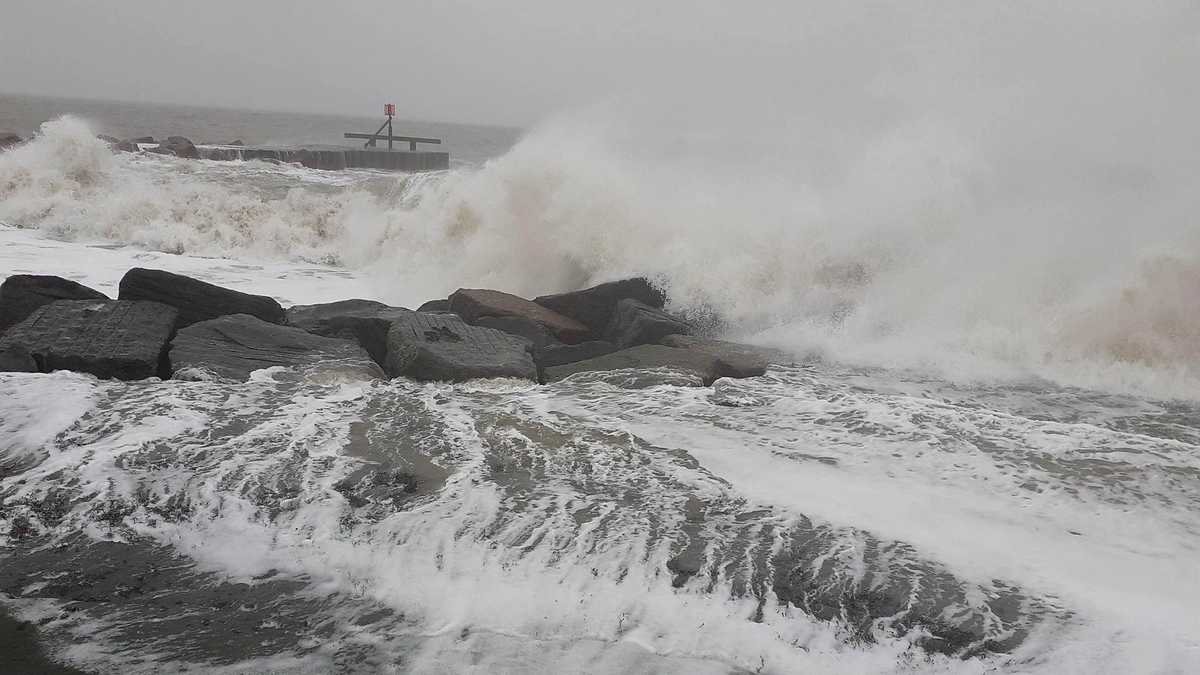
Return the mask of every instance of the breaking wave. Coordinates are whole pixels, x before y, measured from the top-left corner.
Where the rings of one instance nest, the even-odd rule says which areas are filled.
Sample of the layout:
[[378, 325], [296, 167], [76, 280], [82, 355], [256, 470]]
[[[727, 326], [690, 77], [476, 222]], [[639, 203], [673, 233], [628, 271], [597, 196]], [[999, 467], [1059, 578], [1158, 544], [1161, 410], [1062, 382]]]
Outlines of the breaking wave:
[[33, 141], [0, 156], [0, 220], [65, 240], [96, 241], [191, 255], [314, 262], [348, 267], [373, 279], [378, 299], [412, 305], [466, 286], [489, 286], [532, 297], [635, 273], [652, 276], [667, 290], [676, 309], [718, 316], [730, 335], [852, 362], [971, 376], [1040, 376], [1071, 383], [1177, 396], [1200, 396], [1200, 231], [1195, 226], [1196, 174], [1173, 165], [1089, 165], [1090, 157], [1058, 157], [1052, 162], [999, 154], [944, 125], [927, 120], [829, 143], [820, 128], [780, 139], [780, 145], [730, 144], [687, 127], [668, 137], [594, 110], [548, 121], [529, 133], [509, 152], [480, 166], [413, 177], [367, 171], [327, 172], [257, 163], [187, 162], [168, 158], [112, 154], [84, 121], [67, 117], [48, 122]]

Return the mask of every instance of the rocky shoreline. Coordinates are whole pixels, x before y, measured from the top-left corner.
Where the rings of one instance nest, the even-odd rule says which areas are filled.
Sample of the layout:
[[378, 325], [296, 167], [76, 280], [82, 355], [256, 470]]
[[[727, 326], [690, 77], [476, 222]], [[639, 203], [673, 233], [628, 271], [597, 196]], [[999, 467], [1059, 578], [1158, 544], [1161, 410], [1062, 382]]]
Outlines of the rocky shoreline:
[[121, 380], [162, 379], [246, 381], [254, 371], [277, 366], [339, 373], [363, 379], [409, 378], [421, 381], [463, 381], [480, 378], [512, 378], [547, 384], [585, 372], [670, 369], [684, 374], [688, 383], [708, 386], [718, 379], [761, 376], [772, 363], [791, 363], [791, 357], [780, 352], [706, 338], [693, 324], [664, 310], [665, 296], [644, 277], [616, 281], [573, 292], [528, 299], [491, 289], [460, 289], [445, 299], [428, 302], [415, 310], [360, 299], [285, 308], [272, 298], [241, 292], [166, 271], [134, 267], [121, 278], [117, 299], [72, 281], [56, 276], [12, 275], [0, 285], [0, 372], [42, 372], [68, 370]]

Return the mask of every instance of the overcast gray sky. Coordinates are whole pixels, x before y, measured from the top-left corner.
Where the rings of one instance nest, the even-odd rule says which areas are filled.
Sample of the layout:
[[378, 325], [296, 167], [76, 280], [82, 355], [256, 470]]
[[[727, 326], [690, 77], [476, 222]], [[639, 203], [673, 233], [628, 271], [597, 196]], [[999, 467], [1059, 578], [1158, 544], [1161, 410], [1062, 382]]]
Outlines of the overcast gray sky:
[[741, 0], [596, 1], [354, 0], [6, 0], [0, 30], [0, 92], [375, 115], [381, 102], [396, 101], [404, 118], [528, 125], [556, 110], [635, 90], [702, 106], [731, 101], [814, 106], [836, 115], [872, 116], [879, 106], [923, 110], [1003, 106], [1030, 94], [1056, 96], [1083, 115], [1097, 98], [1139, 95], [1128, 87], [1177, 86], [1171, 51], [1200, 43], [1196, 0]]

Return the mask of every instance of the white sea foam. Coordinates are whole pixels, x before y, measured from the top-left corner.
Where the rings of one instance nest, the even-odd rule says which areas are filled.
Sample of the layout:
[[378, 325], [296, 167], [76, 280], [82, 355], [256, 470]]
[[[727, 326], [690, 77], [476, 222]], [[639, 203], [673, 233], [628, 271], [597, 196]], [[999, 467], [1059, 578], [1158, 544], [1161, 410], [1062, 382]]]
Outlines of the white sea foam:
[[[18, 502], [64, 488], [89, 497], [74, 507], [57, 534], [84, 530], [100, 541], [147, 537], [170, 545], [222, 579], [253, 584], [264, 575], [307, 581], [307, 596], [331, 599], [325, 618], [342, 627], [321, 650], [303, 659], [259, 663], [266, 672], [327, 670], [331, 653], [353, 644], [392, 653], [418, 672], [727, 672], [731, 667], [776, 674], [810, 668], [826, 672], [1188, 673], [1200, 638], [1190, 618], [1200, 593], [1196, 570], [1198, 438], [1186, 417], [1176, 427], [1157, 404], [1083, 393], [949, 387], [831, 369], [781, 371], [737, 385], [758, 403], [732, 409], [709, 401], [713, 390], [670, 386], [628, 391], [597, 383], [547, 388], [355, 383], [297, 388], [267, 373], [244, 385], [171, 382], [129, 386], [72, 374], [0, 376], [0, 401], [37, 401], [50, 389], [76, 400], [50, 425], [19, 403], [4, 430], [5, 448], [40, 454], [39, 465], [1, 483]], [[849, 530], [819, 565], [860, 575], [869, 569], [857, 531], [904, 542], [980, 594], [1000, 583], [1051, 604], [1044, 621], [1011, 655], [961, 661], [914, 654], [906, 641], [880, 635], [876, 644], [846, 644], [838, 626], [769, 602], [755, 622], [756, 601], [733, 592], [734, 576], [716, 575], [714, 587], [671, 585], [664, 539], [678, 535], [680, 504], [691, 497], [708, 504], [709, 555], [720, 555], [722, 512], [758, 537], [796, 517]], [[399, 463], [405, 448], [416, 448], [450, 473], [435, 497], [364, 517], [334, 486], [364, 463], [364, 450]], [[368, 628], [355, 621], [367, 603], [399, 611], [403, 618]], [[165, 520], [154, 515], [169, 495], [188, 499], [194, 508], [191, 518]], [[140, 504], [116, 527], [95, 517], [111, 499]], [[77, 647], [64, 653], [80, 663], [122, 663], [124, 658]], [[891, 550], [890, 574], [902, 579], [914, 562]], [[165, 673], [180, 663], [166, 656], [140, 670]]]

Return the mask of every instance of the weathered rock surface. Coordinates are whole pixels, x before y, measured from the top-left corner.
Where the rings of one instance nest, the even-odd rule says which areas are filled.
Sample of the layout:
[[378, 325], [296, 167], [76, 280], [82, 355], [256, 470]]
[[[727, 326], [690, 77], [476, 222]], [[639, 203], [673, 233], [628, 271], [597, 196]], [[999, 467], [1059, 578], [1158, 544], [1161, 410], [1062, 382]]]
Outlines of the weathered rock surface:
[[591, 335], [591, 330], [588, 326], [549, 309], [544, 306], [508, 293], [493, 290], [479, 289], [460, 289], [450, 296], [450, 309], [461, 316], [469, 323], [475, 324], [481, 317], [514, 317], [532, 319], [546, 328], [560, 341], [569, 344], [576, 344], [587, 340]]
[[411, 314], [410, 310], [390, 306], [376, 301], [353, 299], [333, 303], [293, 306], [287, 310], [287, 324], [321, 336], [350, 340], [363, 347], [374, 361], [382, 367], [386, 361], [387, 338], [392, 322], [404, 315]]
[[646, 344], [659, 344], [667, 335], [691, 333], [691, 329], [687, 324], [657, 308], [645, 304], [635, 299], [627, 298], [618, 302], [611, 320], [604, 333], [604, 340], [613, 343], [619, 350]]
[[538, 297], [534, 302], [587, 326], [591, 331], [594, 338], [600, 338], [610, 322], [618, 302], [627, 298], [632, 298], [654, 308], [663, 308], [665, 301], [664, 295], [652, 286], [646, 278], [638, 278], [610, 282], [579, 291]]
[[114, 148], [120, 143], [120, 139], [115, 138], [115, 137], [103, 134], [96, 135], [99, 140], [104, 141], [110, 148]]
[[447, 312], [451, 312], [450, 305], [450, 301], [447, 299], [440, 299], [438, 300], [431, 300], [424, 303], [417, 308], [417, 311], [422, 312], [439, 312], [443, 313]]
[[576, 373], [630, 369], [672, 368], [694, 374], [705, 385], [709, 385], [719, 377], [720, 364], [716, 358], [698, 351], [668, 347], [660, 345], [641, 345], [595, 358], [559, 366], [545, 368], [543, 378], [548, 383], [558, 381]]
[[55, 276], [37, 275], [14, 275], [7, 278], [0, 286], [0, 336], [8, 328], [24, 320], [40, 307], [59, 300], [109, 299], [106, 295], [76, 282]]
[[32, 354], [42, 372], [65, 370], [90, 373], [98, 377], [134, 380], [166, 374], [165, 350], [176, 321], [176, 309], [159, 303], [100, 300], [61, 300], [41, 307], [25, 320], [9, 329], [0, 341], [0, 352], [19, 346]]
[[0, 351], [0, 372], [39, 372], [39, 368], [36, 361], [25, 347], [18, 345], [14, 345]]
[[143, 144], [149, 144], [157, 142], [152, 136], [142, 136], [132, 140], [136, 143]]
[[160, 142], [159, 147], [176, 156], [189, 159], [199, 159], [200, 155], [199, 151], [193, 143], [187, 138], [180, 136], [170, 136], [165, 140]]
[[536, 352], [549, 345], [559, 344], [553, 334], [544, 326], [531, 318], [519, 317], [500, 317], [486, 316], [475, 320], [474, 325], [497, 330], [528, 339], [534, 344], [536, 361]]
[[131, 153], [140, 151], [136, 142], [130, 139], [125, 139], [118, 142], [115, 147], [118, 151]]
[[608, 342], [602, 341], [588, 341], [575, 345], [550, 345], [543, 347], [539, 353], [535, 355], [538, 366], [543, 369], [595, 358], [617, 351], [615, 346]]
[[286, 313], [276, 300], [268, 297], [244, 293], [166, 271], [135, 268], [128, 271], [121, 280], [119, 288], [119, 300], [142, 300], [160, 302], [176, 308], [179, 312], [178, 320], [180, 328], [202, 321], [233, 314], [248, 314], [268, 322], [280, 324], [286, 322]]
[[23, 142], [21, 137], [15, 133], [7, 132], [0, 132], [0, 150], [4, 150], [17, 145]]
[[213, 161], [229, 161], [233, 158], [224, 149], [218, 148], [213, 148], [204, 151], [204, 158]]
[[417, 380], [438, 381], [461, 381], [474, 378], [503, 377], [537, 380], [537, 371], [532, 356], [532, 345], [529, 340], [493, 329], [470, 325], [455, 315], [416, 312], [394, 322], [388, 336], [388, 351], [385, 369], [390, 377], [407, 376]]
[[[722, 367], [719, 373], [721, 377], [745, 378], [764, 375], [771, 361], [770, 357], [773, 351], [748, 345], [718, 340], [707, 340], [688, 335], [670, 335], [662, 339], [661, 344], [672, 347], [695, 350], [718, 358]], [[780, 353], [781, 357], [786, 355]]]
[[247, 380], [253, 371], [277, 366], [290, 367], [319, 365], [348, 370], [369, 378], [383, 377], [383, 372], [363, 348], [351, 341], [315, 335], [299, 328], [275, 325], [246, 314], [235, 314], [197, 323], [182, 329], [171, 343], [169, 354], [170, 365], [177, 379], [203, 379], [210, 376], [241, 381]]

